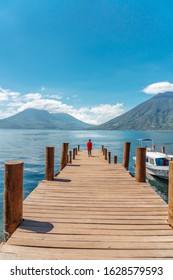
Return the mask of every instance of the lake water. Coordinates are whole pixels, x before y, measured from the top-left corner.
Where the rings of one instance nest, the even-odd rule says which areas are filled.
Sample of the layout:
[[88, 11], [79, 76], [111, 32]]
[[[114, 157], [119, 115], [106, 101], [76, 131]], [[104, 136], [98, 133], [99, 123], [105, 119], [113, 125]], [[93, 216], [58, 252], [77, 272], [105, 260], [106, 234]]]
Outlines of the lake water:
[[[45, 165], [45, 146], [55, 146], [55, 174], [59, 169], [59, 165], [62, 143], [65, 142], [69, 142], [69, 149], [76, 147], [79, 143], [82, 149], [86, 149], [86, 143], [90, 137], [93, 143], [93, 149], [100, 149], [102, 144], [103, 145], [108, 148], [112, 155], [117, 155], [119, 164], [122, 161], [124, 142], [131, 142], [131, 149], [130, 164], [129, 168], [130, 172], [134, 173], [133, 163], [132, 158], [135, 154], [136, 147], [139, 144], [137, 139], [142, 138], [149, 138], [153, 139], [156, 149], [161, 150], [161, 146], [164, 145], [167, 153], [173, 153], [173, 132], [151, 131], [66, 131], [44, 130], [4, 130], [0, 130], [0, 238], [2, 241], [3, 235], [3, 199], [4, 177], [4, 163], [13, 160], [22, 160], [24, 163], [24, 198], [35, 188], [40, 181], [44, 179]], [[147, 179], [153, 187], [162, 197], [167, 202], [167, 182], [163, 180], [155, 179], [151, 177]]]

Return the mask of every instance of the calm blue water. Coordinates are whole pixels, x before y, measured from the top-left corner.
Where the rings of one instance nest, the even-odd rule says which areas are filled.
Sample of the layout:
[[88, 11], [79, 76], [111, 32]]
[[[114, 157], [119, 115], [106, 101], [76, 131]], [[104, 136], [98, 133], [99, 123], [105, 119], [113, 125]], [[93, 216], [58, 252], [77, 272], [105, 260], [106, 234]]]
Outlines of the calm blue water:
[[[4, 162], [15, 160], [22, 160], [24, 163], [24, 198], [31, 192], [44, 177], [45, 167], [45, 146], [55, 146], [55, 174], [59, 169], [59, 163], [62, 144], [64, 142], [69, 142], [69, 149], [75, 147], [80, 143], [81, 149], [85, 149], [86, 143], [89, 138], [92, 139], [93, 145], [93, 149], [100, 149], [102, 144], [103, 145], [108, 148], [112, 155], [118, 155], [118, 162], [122, 162], [124, 142], [128, 141], [131, 142], [131, 157], [129, 169], [133, 174], [134, 172], [132, 157], [135, 153], [136, 147], [138, 144], [137, 138], [152, 138], [157, 149], [159, 150], [162, 145], [166, 146], [166, 153], [173, 153], [173, 132], [167, 132], [135, 131], [70, 131], [40, 130], [0, 130], [0, 239], [2, 239], [3, 233], [3, 199], [4, 177]], [[164, 200], [167, 200], [167, 183], [162, 180], [157, 180], [152, 177], [148, 178], [148, 179], [155, 189], [160, 193]]]

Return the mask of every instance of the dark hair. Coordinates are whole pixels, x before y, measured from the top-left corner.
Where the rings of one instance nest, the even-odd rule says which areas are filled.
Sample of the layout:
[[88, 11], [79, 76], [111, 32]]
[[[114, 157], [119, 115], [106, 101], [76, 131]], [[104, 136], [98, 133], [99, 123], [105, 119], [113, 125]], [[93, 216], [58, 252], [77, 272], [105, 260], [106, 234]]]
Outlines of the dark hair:
[[91, 142], [91, 139], [89, 139], [89, 142]]

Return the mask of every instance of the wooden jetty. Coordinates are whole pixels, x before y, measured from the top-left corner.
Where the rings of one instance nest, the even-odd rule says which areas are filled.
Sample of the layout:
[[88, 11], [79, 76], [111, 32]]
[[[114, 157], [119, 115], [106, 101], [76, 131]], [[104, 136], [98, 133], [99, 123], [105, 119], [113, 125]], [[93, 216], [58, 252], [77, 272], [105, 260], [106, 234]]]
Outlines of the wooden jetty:
[[141, 183], [136, 181], [122, 164], [110, 164], [105, 159], [105, 155], [100, 151], [93, 151], [92, 157], [88, 157], [87, 152], [79, 150], [75, 152], [73, 163], [68, 163], [53, 180], [43, 180], [31, 194], [24, 200], [23, 207], [23, 217], [24, 219], [7, 241], [0, 249], [0, 259], [38, 259], [75, 260], [79, 259], [90, 260], [97, 260], [106, 259], [110, 260], [127, 259], [173, 259], [173, 230], [168, 223], [168, 206], [152, 188], [145, 182]]

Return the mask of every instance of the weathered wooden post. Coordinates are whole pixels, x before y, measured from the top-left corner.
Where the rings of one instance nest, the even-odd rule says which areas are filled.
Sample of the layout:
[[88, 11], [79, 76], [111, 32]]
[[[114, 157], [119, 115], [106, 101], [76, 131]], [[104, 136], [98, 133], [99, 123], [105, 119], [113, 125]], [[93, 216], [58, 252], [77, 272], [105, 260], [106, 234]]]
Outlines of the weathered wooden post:
[[169, 163], [169, 177], [168, 192], [168, 222], [173, 229], [173, 163], [171, 160]]
[[114, 156], [114, 164], [117, 164], [117, 156]]
[[161, 148], [161, 152], [165, 154], [165, 146], [162, 146]]
[[108, 163], [111, 163], [111, 152], [109, 150], [108, 155]]
[[103, 145], [103, 154], [105, 157], [105, 147]]
[[80, 145], [78, 145], [78, 151], [80, 151]]
[[101, 148], [102, 153], [104, 154], [104, 145], [102, 145]]
[[146, 180], [146, 148], [141, 147], [137, 147], [136, 150], [136, 181], [139, 182], [145, 182]]
[[107, 148], [104, 149], [105, 160], [107, 160]]
[[45, 172], [45, 179], [49, 181], [54, 180], [54, 147], [46, 147], [46, 157]]
[[72, 163], [72, 151], [69, 151], [69, 163]]
[[128, 170], [129, 163], [130, 151], [130, 147], [131, 143], [129, 142], [125, 142], [124, 144], [124, 148], [123, 161], [122, 165]]
[[76, 152], [75, 153], [75, 148], [73, 148], [73, 160], [75, 160], [75, 156]]
[[79, 154], [78, 153], [78, 151], [76, 147], [75, 149], [75, 155]]
[[60, 170], [61, 170], [66, 166], [67, 162], [68, 148], [69, 143], [63, 143], [62, 146], [62, 150], [60, 164]]
[[7, 240], [16, 229], [22, 221], [23, 219], [23, 167], [24, 165], [22, 161], [10, 161], [12, 162], [7, 162], [5, 163], [4, 180], [4, 221], [5, 239]]

